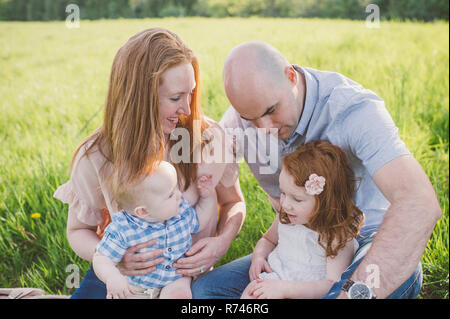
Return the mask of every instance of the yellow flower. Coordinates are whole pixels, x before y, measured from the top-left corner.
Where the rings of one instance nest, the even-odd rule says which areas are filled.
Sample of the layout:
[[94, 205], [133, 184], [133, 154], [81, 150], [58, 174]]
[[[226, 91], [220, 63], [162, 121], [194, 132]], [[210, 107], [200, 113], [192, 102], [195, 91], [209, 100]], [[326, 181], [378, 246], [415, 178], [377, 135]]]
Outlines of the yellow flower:
[[34, 213], [30, 216], [35, 219], [42, 217], [41, 216], [41, 214], [36, 212], [37, 213]]

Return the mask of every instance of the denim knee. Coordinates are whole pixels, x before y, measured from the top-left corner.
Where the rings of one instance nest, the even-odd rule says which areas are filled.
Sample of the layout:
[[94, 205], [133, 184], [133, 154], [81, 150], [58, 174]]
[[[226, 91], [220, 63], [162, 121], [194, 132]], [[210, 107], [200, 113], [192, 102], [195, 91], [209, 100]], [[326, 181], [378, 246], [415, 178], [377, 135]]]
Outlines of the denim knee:
[[93, 270], [92, 265], [86, 273], [85, 276], [80, 284], [80, 287], [76, 289], [74, 293], [72, 294], [71, 299], [106, 299], [106, 285], [98, 278]]
[[403, 284], [390, 295], [386, 299], [416, 299], [418, 296], [421, 290], [423, 282], [423, 277], [422, 266], [420, 262], [414, 272]]
[[192, 283], [191, 287], [192, 293], [194, 299], [239, 299], [245, 288], [250, 282], [248, 274], [251, 262], [251, 255], [247, 255], [231, 262], [227, 264], [223, 265], [200, 277]]

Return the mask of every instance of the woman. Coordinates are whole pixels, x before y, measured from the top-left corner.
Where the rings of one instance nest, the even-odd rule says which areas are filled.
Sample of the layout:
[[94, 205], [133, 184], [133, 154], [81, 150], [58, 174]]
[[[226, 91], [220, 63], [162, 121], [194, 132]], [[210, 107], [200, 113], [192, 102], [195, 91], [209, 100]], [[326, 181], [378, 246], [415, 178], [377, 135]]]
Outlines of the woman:
[[[91, 261], [102, 231], [108, 223], [109, 214], [118, 211], [110, 186], [111, 176], [117, 177], [121, 186], [131, 183], [150, 171], [159, 160], [171, 160], [170, 148], [180, 141], [171, 139], [170, 135], [177, 127], [186, 129], [189, 133], [188, 145], [190, 150], [189, 160], [174, 164], [178, 172], [180, 188], [191, 205], [196, 205], [198, 194], [194, 181], [200, 173], [212, 173], [216, 188], [219, 211], [219, 220], [217, 224], [217, 211], [211, 212], [210, 228], [194, 237], [194, 244], [183, 259], [174, 264], [179, 273], [188, 276], [196, 276], [211, 268], [225, 253], [239, 231], [245, 217], [245, 205], [236, 174], [236, 164], [222, 165], [218, 168], [210, 165], [199, 165], [193, 160], [195, 147], [202, 144], [201, 134], [194, 134], [195, 129], [204, 132], [209, 127], [217, 127], [217, 124], [203, 116], [200, 105], [199, 70], [198, 61], [191, 51], [176, 34], [161, 28], [152, 28], [143, 31], [130, 38], [126, 44], [119, 49], [113, 62], [105, 108], [103, 124], [77, 148], [72, 161], [72, 175], [68, 182], [57, 189], [54, 196], [69, 205], [67, 232], [69, 243], [77, 255], [86, 260]], [[122, 275], [141, 275], [153, 271], [156, 264], [162, 263], [161, 250], [154, 250], [148, 253], [136, 253], [141, 249], [156, 243], [152, 241], [142, 245], [129, 248], [119, 265]], [[95, 275], [91, 267], [72, 298], [106, 298], [106, 287]]]

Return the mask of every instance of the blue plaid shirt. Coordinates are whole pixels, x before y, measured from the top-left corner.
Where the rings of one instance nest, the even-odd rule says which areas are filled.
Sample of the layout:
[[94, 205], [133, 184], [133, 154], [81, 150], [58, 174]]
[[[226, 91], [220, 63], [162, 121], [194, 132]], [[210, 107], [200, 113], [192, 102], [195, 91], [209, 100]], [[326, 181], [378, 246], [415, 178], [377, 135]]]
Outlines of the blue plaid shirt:
[[160, 288], [183, 276], [176, 274], [172, 264], [180, 258], [185, 256], [185, 252], [191, 247], [192, 241], [191, 235], [199, 231], [199, 222], [195, 207], [191, 206], [182, 196], [179, 208], [179, 214], [162, 223], [151, 223], [122, 211], [112, 215], [112, 220], [105, 230], [104, 236], [96, 248], [98, 253], [108, 257], [115, 263], [120, 262], [127, 249], [138, 244], [144, 243], [156, 238], [158, 239], [156, 244], [138, 251], [141, 252], [151, 251], [157, 249], [163, 249], [164, 262], [160, 264], [156, 265], [156, 270], [148, 274], [139, 276], [127, 276], [130, 284], [147, 288]]

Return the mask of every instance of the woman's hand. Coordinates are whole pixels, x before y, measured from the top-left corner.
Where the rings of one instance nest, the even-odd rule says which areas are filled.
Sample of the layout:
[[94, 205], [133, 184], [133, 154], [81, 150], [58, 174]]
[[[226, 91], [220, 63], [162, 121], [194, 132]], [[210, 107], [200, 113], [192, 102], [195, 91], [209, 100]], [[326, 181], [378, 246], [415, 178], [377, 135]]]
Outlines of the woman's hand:
[[163, 249], [156, 249], [148, 252], [142, 253], [138, 253], [136, 252], [142, 249], [153, 245], [158, 241], [155, 239], [145, 243], [139, 244], [135, 246], [128, 248], [120, 263], [116, 265], [122, 274], [128, 276], [137, 276], [146, 274], [156, 270], [156, 265], [162, 263], [164, 260], [163, 256], [162, 258], [155, 258], [163, 254]]
[[252, 262], [249, 271], [249, 276], [251, 281], [253, 281], [259, 278], [259, 274], [263, 272], [271, 273], [272, 271], [268, 262], [266, 258], [259, 256], [257, 256], [253, 255], [252, 260]]
[[176, 262], [172, 266], [179, 269], [175, 272], [187, 276], [194, 276], [199, 275], [208, 270], [223, 256], [228, 249], [228, 245], [224, 244], [223, 240], [218, 237], [207, 237], [201, 239], [190, 248], [186, 253], [187, 258], [181, 258]]

